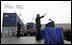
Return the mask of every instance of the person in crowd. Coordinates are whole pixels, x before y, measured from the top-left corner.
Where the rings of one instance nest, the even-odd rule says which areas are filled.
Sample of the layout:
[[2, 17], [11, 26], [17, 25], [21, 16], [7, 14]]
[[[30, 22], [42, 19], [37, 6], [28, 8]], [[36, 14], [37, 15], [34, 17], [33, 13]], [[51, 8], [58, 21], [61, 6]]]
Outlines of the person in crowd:
[[24, 32], [24, 36], [28, 36], [28, 33], [25, 29]]

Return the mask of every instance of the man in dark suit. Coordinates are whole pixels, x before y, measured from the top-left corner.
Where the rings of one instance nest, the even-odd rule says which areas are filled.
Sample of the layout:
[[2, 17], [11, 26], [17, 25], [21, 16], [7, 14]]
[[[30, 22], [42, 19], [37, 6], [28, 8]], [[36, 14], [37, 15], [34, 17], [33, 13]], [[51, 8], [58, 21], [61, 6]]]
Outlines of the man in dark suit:
[[55, 27], [55, 24], [53, 20], [49, 19], [49, 21], [52, 21], [48, 23], [47, 22], [46, 27]]
[[40, 19], [44, 17], [46, 14], [44, 14], [44, 15], [40, 17], [40, 14], [37, 14], [36, 21], [35, 19], [36, 25], [36, 30], [37, 28], [36, 34], [36, 38], [37, 42], [39, 40], [41, 40], [41, 34], [40, 30], [41, 26], [41, 22]]
[[21, 25], [19, 21], [17, 24], [17, 37], [20, 37], [20, 33]]

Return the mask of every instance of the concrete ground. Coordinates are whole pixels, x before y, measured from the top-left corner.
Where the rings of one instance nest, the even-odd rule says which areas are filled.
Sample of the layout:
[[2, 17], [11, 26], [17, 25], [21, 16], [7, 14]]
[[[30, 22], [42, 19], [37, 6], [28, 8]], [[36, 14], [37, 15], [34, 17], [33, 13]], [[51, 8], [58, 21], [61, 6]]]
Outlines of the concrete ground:
[[8, 37], [4, 38], [1, 38], [1, 44], [44, 44], [44, 40], [42, 40], [38, 42], [35, 40], [35, 37], [19, 37], [21, 38], [13, 37]]
[[[5, 37], [1, 38], [1, 44], [44, 44], [44, 40], [39, 41], [39, 42], [35, 40], [35, 37], [30, 37], [26, 36], [28, 37], [19, 37], [21, 38], [13, 37]], [[71, 44], [71, 42], [64, 40], [64, 43], [67, 44]]]

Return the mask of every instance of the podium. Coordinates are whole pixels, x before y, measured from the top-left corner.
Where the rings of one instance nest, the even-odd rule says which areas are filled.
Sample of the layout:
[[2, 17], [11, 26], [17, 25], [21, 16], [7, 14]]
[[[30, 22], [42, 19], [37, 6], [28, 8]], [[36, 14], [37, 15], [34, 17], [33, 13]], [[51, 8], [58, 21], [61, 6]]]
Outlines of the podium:
[[64, 44], [64, 43], [63, 39], [64, 41], [63, 30], [61, 27], [53, 27], [55, 28], [52, 27], [48, 27], [43, 30], [43, 35], [42, 36], [44, 40], [44, 43], [47, 44]]

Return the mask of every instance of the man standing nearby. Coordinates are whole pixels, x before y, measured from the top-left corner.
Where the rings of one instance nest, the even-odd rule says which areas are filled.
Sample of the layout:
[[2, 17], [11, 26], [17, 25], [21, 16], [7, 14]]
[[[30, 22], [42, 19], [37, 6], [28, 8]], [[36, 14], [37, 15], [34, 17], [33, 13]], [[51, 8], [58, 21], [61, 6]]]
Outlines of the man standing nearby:
[[20, 36], [20, 33], [21, 25], [19, 21], [17, 24], [17, 38], [21, 37]]

